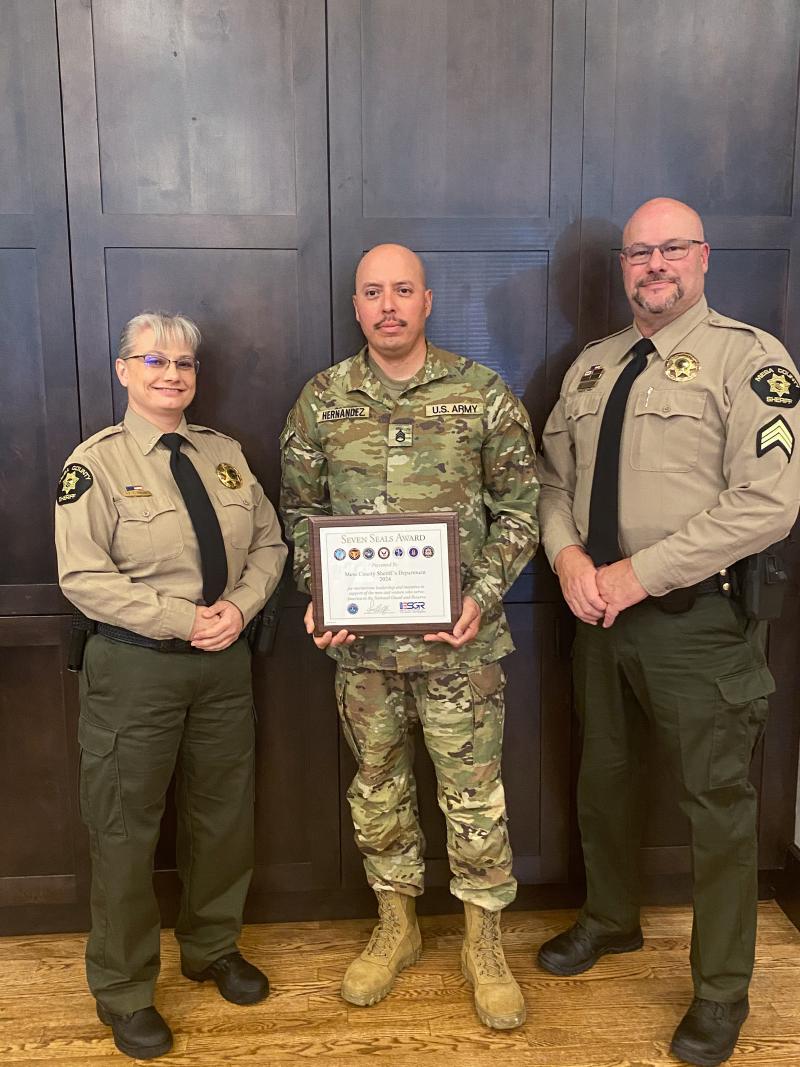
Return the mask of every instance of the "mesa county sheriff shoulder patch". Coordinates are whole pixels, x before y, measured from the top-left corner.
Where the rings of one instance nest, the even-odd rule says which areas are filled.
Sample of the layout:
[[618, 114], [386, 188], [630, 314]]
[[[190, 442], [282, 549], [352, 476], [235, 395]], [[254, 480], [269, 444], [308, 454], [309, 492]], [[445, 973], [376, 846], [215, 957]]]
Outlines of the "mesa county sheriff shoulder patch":
[[757, 456], [761, 457], [773, 448], [779, 448], [783, 450], [789, 459], [791, 459], [795, 442], [794, 436], [790, 427], [782, 415], [777, 415], [774, 419], [762, 426], [757, 433]]
[[93, 476], [89, 470], [81, 464], [74, 463], [68, 465], [63, 471], [59, 481], [57, 495], [57, 505], [64, 505], [72, 503], [79, 499], [93, 484]]
[[767, 406], [793, 408], [800, 402], [800, 384], [793, 372], [782, 366], [770, 365], [759, 370], [752, 377], [750, 381], [751, 386], [754, 391]]

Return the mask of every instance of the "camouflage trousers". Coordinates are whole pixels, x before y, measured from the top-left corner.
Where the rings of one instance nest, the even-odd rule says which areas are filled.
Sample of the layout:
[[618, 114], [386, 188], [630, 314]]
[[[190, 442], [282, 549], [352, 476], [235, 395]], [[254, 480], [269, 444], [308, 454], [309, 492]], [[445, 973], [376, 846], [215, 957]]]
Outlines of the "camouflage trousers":
[[456, 897], [490, 910], [500, 910], [513, 900], [516, 894], [501, 772], [501, 756], [504, 719], [504, 674], [498, 662], [466, 671], [399, 672], [337, 667], [336, 684], [337, 703], [344, 734], [359, 766], [347, 794], [353, 818], [356, 842], [363, 855], [368, 882], [374, 890], [391, 890], [415, 896], [423, 892], [425, 840], [419, 822], [413, 763], [413, 730], [418, 719], [436, 772], [438, 801], [446, 819], [448, 856], [452, 875], [451, 891]]

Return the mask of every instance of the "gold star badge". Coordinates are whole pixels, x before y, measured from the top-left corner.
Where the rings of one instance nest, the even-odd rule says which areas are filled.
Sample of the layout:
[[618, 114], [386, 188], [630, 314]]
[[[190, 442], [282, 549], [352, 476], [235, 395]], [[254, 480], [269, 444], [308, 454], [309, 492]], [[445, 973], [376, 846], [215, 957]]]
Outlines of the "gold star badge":
[[771, 377], [766, 380], [770, 388], [770, 393], [774, 394], [778, 396], [783, 396], [789, 393], [791, 386], [790, 382], [783, 374], [773, 373]]
[[221, 463], [217, 465], [216, 471], [218, 478], [223, 485], [231, 489], [238, 489], [242, 484], [242, 477], [236, 468], [232, 465], [225, 463]]
[[692, 353], [678, 352], [669, 356], [665, 363], [665, 374], [671, 380], [677, 382], [685, 382], [693, 380], [698, 374], [700, 367], [699, 361]]

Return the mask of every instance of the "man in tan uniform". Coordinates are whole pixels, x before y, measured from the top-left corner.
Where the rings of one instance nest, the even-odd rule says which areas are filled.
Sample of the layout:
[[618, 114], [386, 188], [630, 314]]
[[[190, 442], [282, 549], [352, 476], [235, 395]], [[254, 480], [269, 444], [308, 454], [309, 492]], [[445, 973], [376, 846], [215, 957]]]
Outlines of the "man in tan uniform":
[[244, 1005], [266, 997], [269, 982], [235, 949], [253, 864], [254, 729], [249, 650], [241, 633], [279, 582], [286, 554], [275, 513], [234, 440], [219, 432], [187, 423], [183, 413], [195, 395], [200, 335], [195, 325], [183, 317], [144, 313], [130, 321], [123, 332], [116, 372], [129, 393], [125, 420], [94, 435], [71, 453], [60, 481], [56, 509], [56, 540], [61, 590], [95, 625], [87, 643], [80, 680], [81, 811], [89, 830], [92, 861], [92, 928], [87, 947], [87, 975], [101, 1021], [111, 1026], [118, 1049], [143, 1060], [169, 1051], [171, 1031], [152, 1003], [159, 966], [159, 913], [152, 885], [152, 866], [168, 784], [177, 767], [178, 840], [176, 857], [184, 891], [176, 927], [184, 976], [199, 981], [214, 980], [225, 999]]
[[678, 201], [658, 198], [639, 207], [624, 228], [621, 267], [634, 322], [626, 330], [588, 346], [569, 370], [543, 436], [541, 518], [544, 547], [578, 623], [574, 661], [577, 707], [584, 735], [577, 801], [587, 875], [587, 899], [575, 925], [540, 948], [539, 963], [552, 973], [568, 975], [584, 972], [603, 954], [641, 948], [637, 869], [641, 822], [642, 741], [648, 724], [680, 786], [680, 804], [691, 824], [695, 915], [690, 957], [696, 997], [673, 1036], [672, 1053], [689, 1063], [712, 1066], [731, 1056], [748, 1009], [747, 991], [753, 968], [757, 896], [756, 795], [747, 775], [753, 748], [764, 727], [768, 695], [775, 687], [764, 657], [764, 623], [750, 618], [736, 593], [737, 564], [787, 535], [796, 517], [800, 495], [800, 462], [795, 456], [800, 392], [795, 365], [774, 336], [711, 311], [702, 296], [710, 252], [698, 214]]

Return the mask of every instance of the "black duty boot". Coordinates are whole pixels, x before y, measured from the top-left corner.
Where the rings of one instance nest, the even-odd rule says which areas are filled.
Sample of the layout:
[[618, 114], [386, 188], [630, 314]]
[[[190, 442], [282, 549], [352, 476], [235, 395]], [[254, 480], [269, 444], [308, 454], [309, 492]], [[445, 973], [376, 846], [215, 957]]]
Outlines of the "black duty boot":
[[749, 1003], [746, 997], [729, 1004], [695, 997], [673, 1036], [670, 1050], [675, 1057], [687, 1063], [704, 1067], [715, 1067], [728, 1059], [734, 1051], [741, 1027], [749, 1012]]
[[219, 958], [200, 971], [192, 971], [182, 964], [182, 974], [191, 981], [202, 982], [212, 979], [216, 984], [222, 997], [230, 1002], [240, 1005], [251, 1005], [263, 1000], [269, 994], [269, 983], [267, 977], [256, 967], [243, 958], [237, 950]]
[[620, 934], [592, 934], [577, 923], [565, 931], [546, 942], [540, 948], [537, 959], [540, 966], [551, 973], [562, 976], [570, 976], [582, 973], [590, 969], [600, 957], [606, 954], [616, 954], [636, 951], [643, 946], [643, 938], [641, 928], [637, 927], [633, 932]]
[[152, 1059], [165, 1054], [172, 1048], [172, 1034], [168, 1025], [156, 1009], [151, 1006], [126, 1014], [114, 1014], [97, 1001], [97, 1014], [100, 1021], [111, 1028], [116, 1047], [127, 1056], [136, 1059]]

